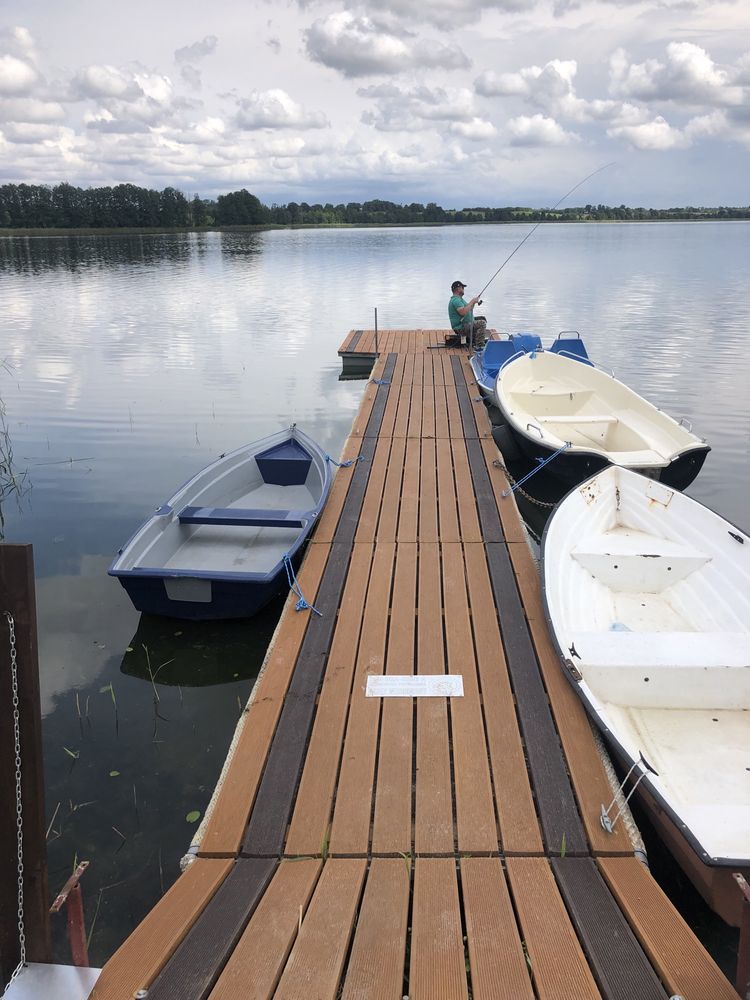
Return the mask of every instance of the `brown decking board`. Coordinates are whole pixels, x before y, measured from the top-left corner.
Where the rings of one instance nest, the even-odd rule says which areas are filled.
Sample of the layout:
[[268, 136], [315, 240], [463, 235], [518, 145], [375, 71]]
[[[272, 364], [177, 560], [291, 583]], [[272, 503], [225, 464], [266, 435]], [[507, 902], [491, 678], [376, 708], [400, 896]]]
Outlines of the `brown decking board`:
[[276, 862], [271, 859], [239, 859], [192, 927], [149, 991], [149, 1000], [205, 1000], [240, 938], [251, 915], [258, 903], [275, 870]]
[[[378, 358], [369, 384], [341, 458], [364, 458], [338, 472], [299, 575], [302, 592], [325, 616], [293, 610], [297, 597], [290, 596], [201, 845], [200, 857], [106, 966], [96, 998], [132, 997], [135, 988], [150, 987], [154, 1000], [246, 1000], [486, 1000], [630, 1000], [665, 1000], [663, 986], [692, 1000], [728, 1000], [733, 991], [647, 873], [633, 857], [603, 857], [629, 850], [622, 831], [612, 839], [596, 828], [598, 800], [608, 788], [585, 715], [549, 644], [538, 594], [538, 576], [513, 499], [500, 497], [506, 485], [485, 412], [465, 374], [466, 352], [429, 348], [442, 341], [442, 331], [380, 331]], [[462, 674], [464, 698], [366, 699], [363, 691], [369, 674]], [[354, 347], [374, 346], [374, 331], [363, 331]]]

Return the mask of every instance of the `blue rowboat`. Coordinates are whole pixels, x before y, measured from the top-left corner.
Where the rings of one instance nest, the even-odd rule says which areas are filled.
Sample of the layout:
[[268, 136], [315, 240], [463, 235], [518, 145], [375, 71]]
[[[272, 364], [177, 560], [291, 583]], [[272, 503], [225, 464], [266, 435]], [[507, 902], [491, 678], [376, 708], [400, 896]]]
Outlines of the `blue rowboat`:
[[316, 443], [294, 426], [220, 457], [187, 482], [142, 525], [114, 560], [108, 572], [119, 579], [137, 610], [154, 615], [203, 620], [251, 617], [278, 592], [302, 557], [300, 551], [326, 501], [332, 480], [329, 458]]

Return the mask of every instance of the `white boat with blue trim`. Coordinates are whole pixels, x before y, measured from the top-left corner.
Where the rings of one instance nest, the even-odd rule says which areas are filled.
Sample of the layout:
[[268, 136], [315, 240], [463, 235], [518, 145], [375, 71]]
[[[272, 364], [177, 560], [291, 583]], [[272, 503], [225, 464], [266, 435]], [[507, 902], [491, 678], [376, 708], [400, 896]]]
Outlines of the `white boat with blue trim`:
[[302, 547], [326, 502], [332, 478], [329, 458], [312, 439], [295, 426], [228, 453], [189, 480], [139, 528], [111, 565], [109, 573], [119, 579], [138, 611], [171, 617], [203, 620], [250, 617], [263, 607], [293, 575]]

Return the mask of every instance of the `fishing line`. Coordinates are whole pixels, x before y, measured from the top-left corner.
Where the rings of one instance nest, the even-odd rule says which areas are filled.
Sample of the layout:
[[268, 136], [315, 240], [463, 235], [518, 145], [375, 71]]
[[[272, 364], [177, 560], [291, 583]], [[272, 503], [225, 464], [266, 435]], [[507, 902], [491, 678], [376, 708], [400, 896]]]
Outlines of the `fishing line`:
[[[481, 298], [486, 290], [515, 254], [532, 235], [544, 220], [539, 220], [520, 242], [516, 246], [496, 271], [478, 294], [477, 298]], [[598, 168], [592, 172], [580, 181], [565, 194], [549, 211], [553, 211], [574, 192], [591, 178], [600, 172], [615, 164], [613, 161]]]

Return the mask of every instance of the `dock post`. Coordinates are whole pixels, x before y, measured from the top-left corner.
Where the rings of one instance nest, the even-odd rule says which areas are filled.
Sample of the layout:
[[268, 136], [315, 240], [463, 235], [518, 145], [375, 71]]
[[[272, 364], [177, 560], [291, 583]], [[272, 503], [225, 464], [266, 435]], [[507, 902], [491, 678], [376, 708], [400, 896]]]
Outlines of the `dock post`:
[[[51, 947], [47, 874], [44, 790], [36, 610], [32, 546], [28, 544], [2, 544], [0, 548], [0, 704], [3, 716], [0, 726], [0, 943], [0, 979], [6, 983], [23, 957], [30, 962], [51, 962]], [[13, 665], [15, 660], [20, 768], [20, 803], [17, 796], [18, 777], [14, 715]], [[22, 831], [23, 875], [19, 878], [18, 838], [20, 825]], [[24, 942], [19, 930], [19, 907], [22, 888]]]

